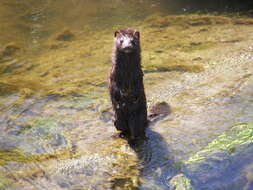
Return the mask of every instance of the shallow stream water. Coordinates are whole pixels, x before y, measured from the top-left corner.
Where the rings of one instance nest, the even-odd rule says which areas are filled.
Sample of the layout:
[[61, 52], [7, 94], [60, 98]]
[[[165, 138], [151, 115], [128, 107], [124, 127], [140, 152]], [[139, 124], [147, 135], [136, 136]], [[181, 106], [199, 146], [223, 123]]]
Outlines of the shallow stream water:
[[[102, 0], [88, 1], [83, 0], [41, 1], [31, 1], [1, 0], [0, 5], [0, 151], [0, 190], [44, 190], [49, 189], [60, 190], [64, 189], [73, 190], [135, 189], [146, 190], [174, 189], [219, 190], [249, 190], [253, 188], [253, 148], [253, 65], [253, 22], [251, 18], [236, 18], [196, 15], [167, 16], [162, 1], [131, 1], [111, 0], [106, 3]], [[152, 122], [146, 132], [148, 139], [132, 147], [124, 139], [118, 138], [112, 122], [112, 113], [107, 90], [107, 78], [109, 70], [114, 31], [129, 26], [136, 28], [141, 31], [143, 69], [145, 73], [145, 84], [149, 110], [156, 104], [167, 102], [171, 113], [165, 117], [161, 117]]]

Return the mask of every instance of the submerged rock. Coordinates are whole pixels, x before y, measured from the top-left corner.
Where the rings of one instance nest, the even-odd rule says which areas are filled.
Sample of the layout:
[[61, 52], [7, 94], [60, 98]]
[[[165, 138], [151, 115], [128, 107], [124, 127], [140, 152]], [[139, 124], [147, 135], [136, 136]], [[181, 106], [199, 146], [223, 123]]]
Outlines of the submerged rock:
[[4, 48], [1, 53], [3, 57], [8, 56], [12, 56], [18, 51], [21, 49], [16, 43], [12, 42], [8, 44], [4, 47]]
[[75, 36], [73, 32], [68, 29], [64, 29], [62, 32], [56, 35], [55, 40], [62, 41], [69, 41], [73, 40], [73, 39]]
[[151, 107], [150, 112], [153, 114], [160, 114], [167, 115], [171, 113], [171, 109], [168, 103], [166, 102], [159, 102], [157, 103]]
[[100, 119], [106, 122], [111, 121], [113, 118], [113, 113], [110, 111], [102, 111], [100, 115]]
[[149, 120], [152, 122], [165, 117], [171, 113], [171, 109], [170, 105], [166, 102], [159, 102], [157, 103], [150, 108]]

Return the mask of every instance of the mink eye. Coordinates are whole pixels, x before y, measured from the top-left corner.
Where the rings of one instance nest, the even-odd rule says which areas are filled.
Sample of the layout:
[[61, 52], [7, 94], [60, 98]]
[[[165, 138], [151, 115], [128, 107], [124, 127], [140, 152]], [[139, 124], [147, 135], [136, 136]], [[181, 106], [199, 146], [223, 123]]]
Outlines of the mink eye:
[[120, 41], [121, 45], [123, 42], [122, 38]]

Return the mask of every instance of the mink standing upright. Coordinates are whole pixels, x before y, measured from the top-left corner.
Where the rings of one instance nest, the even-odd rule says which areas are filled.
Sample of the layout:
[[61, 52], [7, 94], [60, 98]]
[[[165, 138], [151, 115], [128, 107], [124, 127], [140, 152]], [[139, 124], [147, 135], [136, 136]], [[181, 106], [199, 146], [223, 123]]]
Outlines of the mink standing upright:
[[141, 58], [140, 37], [140, 33], [133, 29], [128, 28], [123, 30], [116, 31], [114, 35], [115, 39], [112, 60], [112, 68], [109, 79], [109, 90], [113, 108], [114, 114], [114, 124], [117, 130], [121, 131], [121, 135], [134, 139], [141, 138], [145, 137], [145, 129], [147, 125], [147, 111], [146, 98], [144, 90], [143, 79], [143, 74], [141, 66]]

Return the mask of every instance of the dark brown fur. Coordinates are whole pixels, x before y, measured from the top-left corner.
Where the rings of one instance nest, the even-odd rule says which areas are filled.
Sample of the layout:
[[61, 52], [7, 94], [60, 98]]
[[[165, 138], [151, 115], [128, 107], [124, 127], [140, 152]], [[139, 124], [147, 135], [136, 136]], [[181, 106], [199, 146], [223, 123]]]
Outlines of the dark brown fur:
[[114, 124], [117, 130], [121, 131], [121, 134], [130, 138], [133, 139], [145, 137], [145, 129], [147, 125], [147, 113], [146, 98], [144, 90], [143, 79], [143, 73], [141, 67], [141, 52], [139, 36], [139, 32], [132, 29], [127, 29], [115, 32], [115, 42], [113, 51], [112, 64], [112, 68], [109, 79], [109, 91], [115, 117]]

